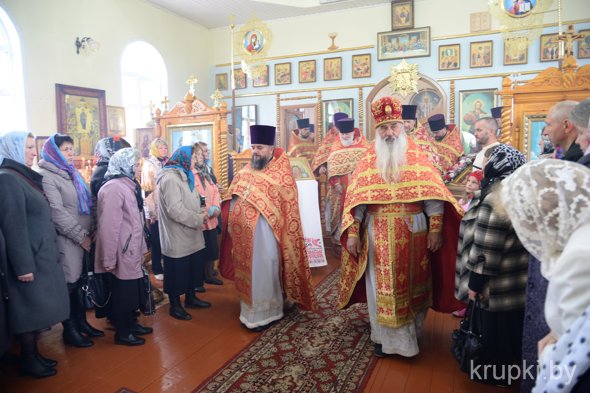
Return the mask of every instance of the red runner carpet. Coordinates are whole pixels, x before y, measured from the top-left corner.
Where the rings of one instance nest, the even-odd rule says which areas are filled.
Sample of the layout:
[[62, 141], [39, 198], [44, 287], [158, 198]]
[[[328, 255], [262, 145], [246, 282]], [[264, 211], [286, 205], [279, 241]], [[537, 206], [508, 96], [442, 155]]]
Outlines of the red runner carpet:
[[370, 339], [370, 332], [366, 305], [356, 305], [346, 310], [337, 310], [335, 306], [339, 273], [337, 268], [317, 286], [316, 293], [319, 308], [313, 312], [300, 311], [295, 307], [281, 320], [265, 331], [248, 347], [218, 370], [215, 374], [196, 388], [192, 393], [201, 392], [285, 392], [350, 393], [362, 391], [375, 364], [376, 359], [373, 355], [374, 346]]

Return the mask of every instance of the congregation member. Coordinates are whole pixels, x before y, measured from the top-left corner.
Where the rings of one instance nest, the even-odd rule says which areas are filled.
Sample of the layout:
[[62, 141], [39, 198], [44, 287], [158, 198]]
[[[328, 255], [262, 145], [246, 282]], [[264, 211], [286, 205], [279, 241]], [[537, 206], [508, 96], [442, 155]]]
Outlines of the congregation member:
[[317, 175], [324, 175], [327, 171], [327, 160], [332, 148], [333, 144], [338, 141], [340, 133], [337, 127], [337, 122], [342, 119], [349, 117], [345, 112], [338, 112], [333, 114], [333, 122], [327, 133], [325, 138], [321, 141], [313, 160], [311, 163], [311, 170]]
[[476, 156], [473, 163], [473, 171], [479, 170], [483, 169], [485, 155], [487, 150], [500, 144], [497, 138], [497, 124], [495, 119], [490, 117], [485, 117], [477, 120], [474, 127], [475, 131], [475, 137], [478, 145], [481, 149]]
[[99, 189], [97, 207], [97, 232], [95, 266], [95, 273], [112, 273], [110, 307], [110, 318], [116, 329], [114, 344], [132, 346], [143, 345], [146, 340], [138, 336], [153, 333], [153, 328], [140, 325], [134, 315], [144, 301], [146, 293], [142, 283], [144, 255], [147, 251], [146, 239], [144, 237], [144, 203], [140, 186], [136, 179], [136, 168], [140, 157], [138, 151], [132, 148], [125, 148], [116, 152], [109, 161], [104, 185]]
[[90, 188], [93, 198], [97, 197], [99, 189], [105, 182], [104, 176], [108, 168], [108, 164], [110, 159], [114, 153], [123, 148], [128, 148], [132, 146], [122, 137], [116, 136], [104, 138], [98, 141], [95, 147], [94, 154], [94, 170], [90, 182]]
[[578, 104], [573, 110], [571, 116], [571, 120], [577, 133], [577, 137], [576, 142], [580, 147], [584, 155], [580, 158], [577, 162], [590, 168], [590, 98], [587, 98]]
[[202, 227], [205, 246], [199, 253], [199, 259], [203, 260], [203, 274], [198, 277], [202, 280], [196, 283], [197, 292], [205, 292], [203, 281], [210, 284], [217, 285], [222, 285], [223, 283], [220, 279], [216, 278], [213, 271], [214, 267], [214, 262], [219, 258], [219, 249], [217, 239], [217, 233], [218, 217], [221, 211], [220, 204], [221, 206], [219, 190], [212, 179], [204, 158], [204, 149], [202, 143], [196, 143], [193, 147], [196, 157], [196, 161], [193, 169], [193, 173], [195, 180], [195, 186], [200, 196], [204, 199], [205, 209], [208, 214]]
[[434, 137], [433, 143], [440, 160], [441, 169], [443, 173], [447, 172], [459, 159], [463, 155], [464, 151], [461, 134], [455, 124], [446, 124], [444, 115], [440, 114], [435, 114], [428, 118], [428, 125]]
[[222, 276], [234, 281], [240, 300], [240, 322], [247, 328], [256, 332], [266, 329], [274, 322], [283, 318], [285, 305], [293, 301], [306, 310], [314, 309], [316, 303], [307, 254], [304, 242], [299, 212], [297, 188], [288, 157], [282, 148], [275, 148], [275, 127], [264, 125], [252, 125], [250, 129], [253, 155], [251, 161], [234, 178], [228, 192], [230, 198], [223, 203], [224, 219], [220, 263]]
[[452, 312], [463, 306], [453, 298], [453, 279], [458, 225], [462, 212], [455, 199], [444, 185], [438, 171], [430, 164], [426, 155], [405, 133], [401, 103], [394, 97], [384, 97], [372, 104], [372, 111], [377, 129], [376, 140], [365, 152], [352, 175], [346, 197], [342, 221], [342, 239], [343, 251], [338, 300], [339, 309], [356, 302], [367, 302], [368, 306], [372, 341], [376, 344], [375, 355], [380, 357], [396, 354], [406, 357], [416, 356], [419, 352], [418, 340], [427, 310], [431, 305], [437, 311]]
[[158, 215], [159, 229], [162, 251], [164, 259], [164, 292], [168, 294], [170, 305], [169, 313], [173, 318], [181, 320], [191, 320], [192, 316], [181, 306], [180, 295], [185, 295], [185, 307], [192, 308], [208, 308], [211, 304], [198, 298], [194, 293], [198, 282], [202, 282], [204, 260], [199, 257], [199, 251], [205, 248], [202, 226], [208, 216], [195, 185], [195, 180], [192, 170], [197, 160], [194, 146], [182, 146], [176, 149], [158, 176], [157, 181]]
[[[588, 263], [590, 230], [590, 171], [582, 165], [561, 160], [547, 159], [530, 162], [523, 166], [502, 183], [499, 203], [505, 209], [522, 244], [540, 262], [540, 272], [548, 281], [547, 296], [542, 301], [546, 323], [550, 326], [545, 337], [540, 337], [538, 343], [540, 371], [533, 392], [590, 392], [590, 359], [587, 355], [590, 350], [588, 336], [590, 325], [590, 293], [587, 288], [590, 277], [590, 267]], [[522, 382], [530, 392], [535, 381], [527, 378]], [[560, 376], [550, 375], [558, 367]]]
[[334, 143], [327, 160], [327, 175], [328, 189], [326, 197], [327, 203], [330, 209], [330, 234], [335, 252], [339, 257], [341, 253], [340, 238], [340, 226], [346, 193], [350, 176], [356, 167], [358, 161], [362, 156], [369, 145], [359, 129], [354, 127], [354, 119], [350, 118], [344, 118], [337, 121], [337, 128], [339, 131], [339, 138]]
[[[520, 242], [510, 221], [496, 211], [494, 200], [499, 197], [497, 185], [507, 178], [526, 162], [525, 156], [516, 149], [507, 145], [501, 144], [489, 150], [490, 154], [485, 164], [479, 202], [467, 211], [461, 223], [456, 268], [456, 298], [463, 301], [480, 299], [477, 318], [483, 346], [481, 363], [494, 366], [498, 369], [520, 363], [529, 254]], [[473, 374], [473, 380], [507, 386], [509, 380], [506, 374]]]
[[313, 160], [317, 148], [314, 137], [315, 133], [311, 129], [315, 126], [309, 122], [309, 118], [297, 119], [297, 129], [291, 131], [289, 141], [288, 150], [287, 154], [291, 157], [303, 157], [307, 159], [310, 164]]
[[74, 154], [74, 145], [73, 140], [69, 135], [54, 134], [43, 143], [41, 158], [38, 165], [40, 169], [39, 173], [43, 176], [43, 190], [51, 208], [52, 216], [57, 232], [57, 243], [60, 257], [60, 261], [68, 287], [69, 295], [70, 317], [62, 322], [64, 343], [77, 347], [90, 347], [94, 343], [87, 337], [99, 337], [104, 336], [104, 332], [94, 328], [87, 322], [86, 311], [83, 301], [84, 292], [80, 285], [80, 279], [85, 269], [92, 269], [92, 266], [85, 266], [84, 256], [91, 251], [92, 241], [91, 237], [94, 230], [94, 220], [92, 208], [92, 198], [90, 191], [83, 178], [73, 165]]
[[68, 293], [63, 270], [60, 264], [56, 230], [51, 217], [51, 209], [43, 193], [42, 176], [31, 169], [37, 154], [34, 136], [30, 133], [17, 131], [0, 135], [0, 217], [0, 233], [4, 246], [0, 255], [3, 265], [7, 266], [5, 281], [9, 298], [7, 303], [8, 329], [18, 339], [21, 348], [20, 357], [20, 372], [24, 375], [41, 378], [55, 375], [57, 362], [40, 354], [37, 347], [38, 335], [40, 331], [68, 318], [69, 312], [69, 304]]
[[578, 136], [574, 124], [570, 118], [573, 110], [579, 103], [575, 101], [567, 100], [559, 102], [549, 109], [546, 119], [546, 125], [545, 129], [551, 141], [555, 147], [555, 158], [570, 161], [578, 161], [584, 154], [580, 147], [576, 142]]
[[[210, 153], [211, 151], [207, 143], [200, 141], [199, 144], [202, 150], [203, 158], [203, 164], [197, 164], [201, 167], [199, 169], [206, 178], [205, 171], [207, 174], [219, 194], [218, 182], [211, 165]], [[220, 274], [215, 268], [215, 262], [218, 257], [218, 251], [210, 256], [215, 258], [206, 261], [205, 272], [205, 283], [215, 285], [222, 285], [223, 281], [216, 277]], [[233, 174], [233, 160], [231, 154], [228, 154], [228, 173]], [[217, 234], [221, 234], [221, 217], [218, 213], [215, 218], [217, 222]], [[213, 240], [205, 238], [207, 248], [209, 245], [213, 246]], [[217, 237], [215, 237], [215, 247], [218, 248]], [[233, 178], [233, 176], [229, 180], [230, 184]], [[220, 206], [219, 202], [216, 206]]]
[[162, 257], [158, 224], [157, 200], [155, 191], [156, 185], [156, 179], [163, 166], [168, 162], [168, 144], [162, 138], [156, 138], [151, 142], [150, 149], [150, 155], [143, 163], [141, 175], [141, 184], [142, 188], [145, 193], [145, 214], [151, 236], [151, 268], [156, 280], [163, 281], [163, 276]]

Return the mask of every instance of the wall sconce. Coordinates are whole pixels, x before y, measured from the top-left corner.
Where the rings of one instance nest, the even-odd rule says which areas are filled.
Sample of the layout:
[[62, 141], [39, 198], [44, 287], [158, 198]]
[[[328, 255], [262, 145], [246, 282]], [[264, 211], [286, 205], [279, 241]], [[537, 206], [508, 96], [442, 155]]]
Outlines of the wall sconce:
[[76, 50], [76, 54], [80, 54], [81, 51], [85, 53], [88, 52], [95, 52], [99, 50], [100, 46], [100, 44], [96, 41], [90, 37], [82, 37], [84, 38], [77, 37], [75, 42]]

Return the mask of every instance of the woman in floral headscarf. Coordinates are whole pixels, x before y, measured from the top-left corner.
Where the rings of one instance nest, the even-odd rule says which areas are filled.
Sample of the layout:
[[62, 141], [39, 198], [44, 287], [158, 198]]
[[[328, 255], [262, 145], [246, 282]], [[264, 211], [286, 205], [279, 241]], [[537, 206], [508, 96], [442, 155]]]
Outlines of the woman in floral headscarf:
[[181, 320], [191, 320], [191, 315], [180, 305], [180, 295], [185, 294], [185, 306], [195, 308], [210, 307], [210, 303], [198, 299], [195, 295], [195, 289], [197, 282], [202, 281], [204, 259], [199, 259], [198, 252], [205, 247], [202, 226], [207, 216], [194, 183], [195, 181], [192, 169], [196, 161], [196, 155], [194, 149], [188, 146], [182, 146], [175, 151], [157, 178], [158, 210], [158, 215], [160, 238], [164, 263], [164, 292], [168, 294], [170, 301], [170, 308], [169, 312], [172, 317]]
[[141, 185], [146, 195], [145, 202], [145, 213], [152, 239], [151, 251], [152, 271], [157, 280], [163, 281], [163, 268], [161, 262], [162, 255], [159, 237], [158, 223], [157, 219], [158, 215], [157, 210], [157, 194], [155, 193], [156, 179], [163, 166], [168, 162], [168, 145], [162, 138], [155, 138], [150, 145], [150, 156], [143, 164], [141, 176]]
[[[549, 280], [545, 306], [545, 318], [551, 330], [548, 336], [539, 342], [541, 369], [534, 392], [570, 392], [580, 377], [574, 392], [590, 392], [590, 357], [590, 309], [590, 292], [587, 287], [590, 280], [590, 264], [588, 260], [590, 247], [590, 170], [579, 164], [559, 160], [547, 159], [532, 162], [522, 167], [503, 183], [500, 192], [502, 202], [521, 242], [532, 255], [540, 261], [542, 275]], [[568, 373], [561, 369], [558, 377], [546, 374], [552, 370], [552, 365], [562, 365], [569, 368]]]
[[[493, 201], [496, 197], [496, 186], [527, 161], [524, 155], [509, 145], [497, 145], [490, 155], [484, 169], [480, 201], [467, 211], [461, 222], [458, 248], [456, 272], [456, 298], [462, 301], [480, 299], [482, 331], [484, 352], [482, 360], [484, 364], [496, 365], [499, 369], [520, 361], [520, 355], [527, 275], [528, 254], [520, 242], [509, 220], [497, 213], [493, 207]], [[502, 375], [497, 380], [492, 373], [487, 373], [487, 381], [499, 384], [507, 384], [506, 375]], [[474, 378], [485, 376], [481, 375], [473, 375]]]
[[95, 267], [95, 272], [100, 273], [111, 272], [114, 276], [111, 287], [111, 319], [116, 328], [115, 344], [134, 346], [144, 344], [145, 340], [137, 336], [151, 333], [153, 329], [139, 324], [134, 317], [134, 313], [139, 307], [144, 289], [141, 282], [143, 275], [142, 266], [147, 247], [144, 237], [143, 199], [140, 186], [135, 179], [136, 166], [140, 155], [134, 148], [125, 148], [118, 151], [111, 157], [105, 177], [106, 182], [101, 188], [98, 194], [98, 221]]
[[52, 210], [52, 218], [58, 233], [58, 247], [60, 251], [60, 258], [70, 295], [70, 318], [64, 321], [63, 338], [65, 343], [77, 347], [89, 347], [93, 345], [92, 341], [79, 333], [83, 333], [90, 337], [97, 337], [104, 336], [103, 332], [94, 328], [87, 322], [85, 309], [78, 296], [79, 290], [79, 281], [83, 271], [83, 264], [84, 252], [89, 252], [92, 244], [90, 231], [93, 225], [92, 203], [90, 191], [83, 178], [73, 165], [74, 151], [73, 139], [69, 135], [54, 134], [44, 143], [41, 154], [42, 158], [39, 162], [40, 173], [43, 177], [43, 188]]

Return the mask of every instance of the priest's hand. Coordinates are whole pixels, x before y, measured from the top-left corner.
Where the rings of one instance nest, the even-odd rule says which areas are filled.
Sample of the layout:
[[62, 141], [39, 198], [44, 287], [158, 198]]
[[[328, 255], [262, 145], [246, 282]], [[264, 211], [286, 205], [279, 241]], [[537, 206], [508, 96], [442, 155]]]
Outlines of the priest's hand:
[[442, 245], [443, 240], [442, 233], [443, 232], [432, 232], [432, 231], [428, 233], [427, 238], [427, 246], [428, 250], [432, 252], [436, 252]]
[[355, 257], [357, 257], [357, 256], [360, 251], [360, 242], [358, 237], [354, 236], [350, 237], [348, 237], [346, 245], [347, 250]]

